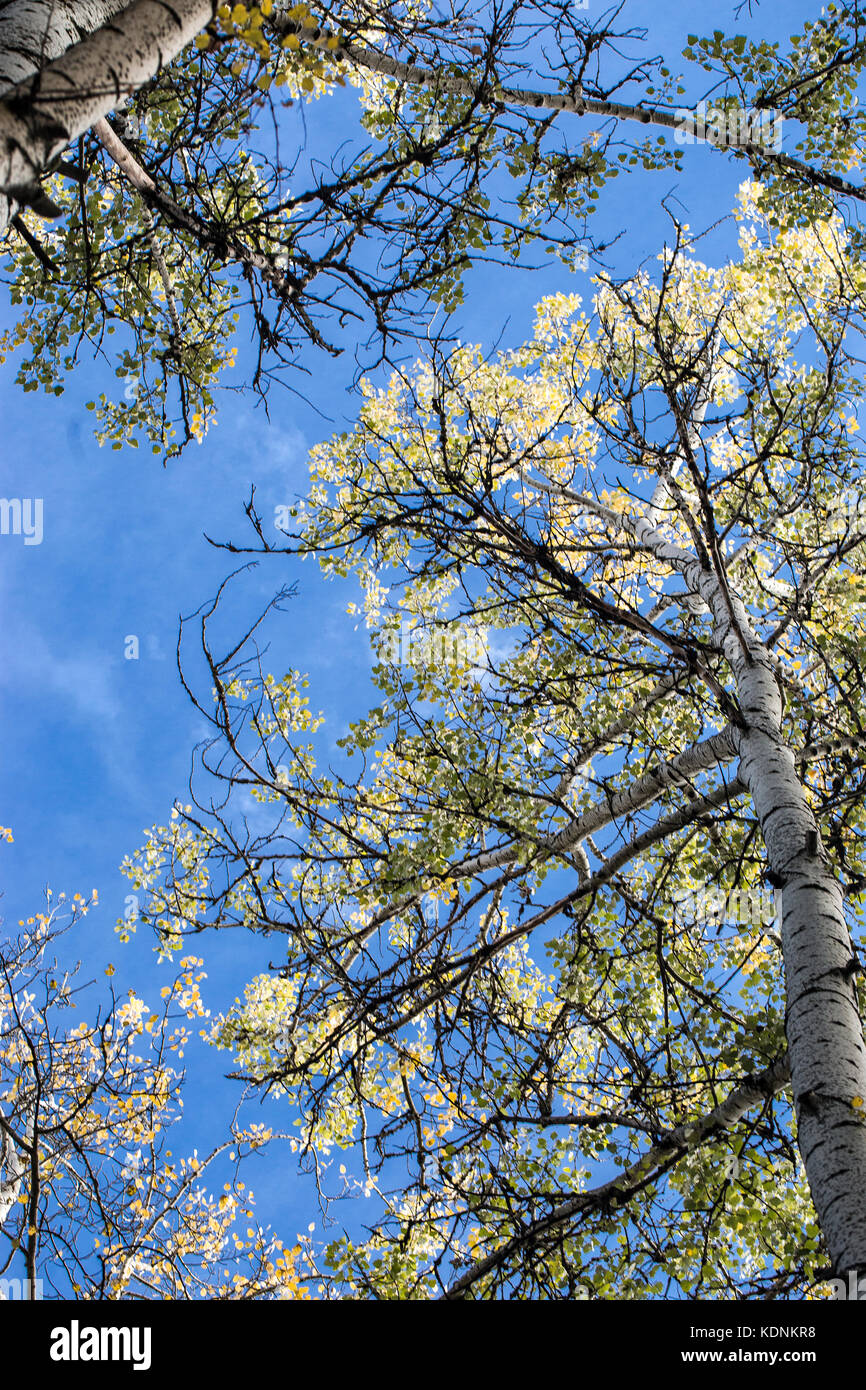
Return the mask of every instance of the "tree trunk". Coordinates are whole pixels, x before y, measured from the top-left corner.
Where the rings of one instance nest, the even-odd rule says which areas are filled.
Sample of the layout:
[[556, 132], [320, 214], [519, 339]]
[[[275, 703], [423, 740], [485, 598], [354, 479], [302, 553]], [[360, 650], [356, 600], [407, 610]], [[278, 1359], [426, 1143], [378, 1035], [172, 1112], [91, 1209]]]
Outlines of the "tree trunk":
[[17, 1153], [10, 1137], [4, 1129], [0, 1134], [0, 1228], [4, 1225], [7, 1218], [17, 1199], [26, 1167], [24, 1160]]
[[681, 572], [689, 588], [706, 602], [714, 616], [714, 635], [732, 670], [745, 727], [734, 731], [740, 761], [738, 773], [750, 792], [765, 842], [770, 869], [782, 886], [782, 943], [787, 1001], [786, 1031], [798, 1129], [798, 1141], [817, 1215], [837, 1277], [866, 1271], [866, 1055], [855, 981], [859, 967], [845, 921], [841, 888], [822, 847], [818, 827], [782, 731], [782, 699], [770, 652], [754, 631], [745, 606], [717, 576], [643, 520], [634, 525], [635, 534]]
[[[35, 2], [5, 5], [8, 27], [4, 34], [3, 15], [0, 11], [0, 41], [12, 42], [13, 53], [0, 56], [0, 92], [4, 71], [11, 73], [17, 61], [22, 72], [36, 56], [38, 65], [13, 86], [7, 86], [0, 101], [0, 234], [20, 206], [36, 197], [36, 187], [49, 162], [96, 121], [159, 72], [214, 16], [217, 0], [176, 0], [170, 5], [154, 0], [139, 0], [121, 10], [113, 0], [55, 4]], [[100, 26], [54, 56], [54, 48], [68, 34], [72, 11], [79, 31], [95, 20]], [[46, 27], [47, 12], [56, 9], [57, 19]], [[45, 41], [40, 48], [40, 21]]]
[[748, 784], [767, 848], [769, 864], [783, 882], [781, 931], [787, 999], [786, 1029], [798, 1123], [798, 1141], [816, 1209], [837, 1276], [866, 1270], [866, 1053], [855, 985], [857, 965], [845, 920], [841, 887], [830, 868], [791, 752], [781, 734], [781, 705], [776, 681], [767, 664], [748, 665], [741, 659], [736, 673], [743, 706], [749, 706], [750, 729], [740, 738], [740, 776]]
[[126, 6], [129, 0], [0, 0], [0, 96], [33, 75], [48, 63], [60, 57], [68, 49], [101, 27]]

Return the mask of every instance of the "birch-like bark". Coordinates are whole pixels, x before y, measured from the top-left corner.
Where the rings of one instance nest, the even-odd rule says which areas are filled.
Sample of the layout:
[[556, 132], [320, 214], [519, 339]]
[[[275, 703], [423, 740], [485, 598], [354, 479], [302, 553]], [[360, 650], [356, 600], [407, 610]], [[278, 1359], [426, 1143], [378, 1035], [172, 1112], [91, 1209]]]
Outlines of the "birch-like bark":
[[[666, 763], [659, 764], [623, 788], [593, 803], [558, 832], [534, 842], [534, 853], [545, 855], [561, 854], [573, 850], [586, 838], [624, 815], [632, 814], [653, 802], [669, 787], [688, 785], [692, 778], [729, 761], [737, 754], [731, 730], [727, 728], [705, 740], [691, 746]], [[467, 877], [514, 863], [519, 857], [521, 844], [510, 843], [453, 865], [448, 871], [454, 876]]]
[[202, 247], [219, 248], [222, 254], [259, 273], [275, 292], [292, 304], [314, 343], [324, 345], [320, 334], [298, 301], [301, 282], [287, 270], [277, 266], [273, 257], [257, 251], [234, 232], [221, 225], [207, 222], [195, 213], [179, 205], [160, 188], [150, 174], [141, 166], [106, 120], [101, 118], [93, 122], [92, 131], [129, 182], [145, 199], [149, 207], [157, 211], [171, 224], [195, 238]]
[[[27, 1170], [27, 1160], [18, 1150], [11, 1133], [4, 1122], [0, 1127], [0, 1228], [1, 1230], [18, 1199], [22, 1183]], [[24, 1139], [26, 1143], [30, 1142], [32, 1130], [29, 1122]], [[0, 1299], [5, 1299], [5, 1294], [0, 1287]]]
[[0, 1229], [4, 1224], [17, 1199], [26, 1169], [26, 1162], [18, 1153], [9, 1133], [4, 1126], [0, 1132]]
[[58, 58], [71, 47], [106, 24], [127, 5], [128, 0], [0, 0], [0, 96], [38, 72], [48, 63]]
[[782, 730], [782, 699], [773, 656], [755, 632], [745, 605], [690, 553], [667, 539], [647, 517], [628, 517], [593, 504], [618, 527], [625, 525], [635, 538], [681, 574], [688, 589], [705, 601], [714, 618], [713, 638], [723, 652], [733, 674], [745, 727], [731, 729], [739, 760], [738, 776], [749, 790], [765, 843], [770, 870], [783, 885], [781, 936], [787, 1000], [786, 1027], [798, 1127], [798, 1141], [816, 1210], [836, 1277], [866, 1270], [866, 1125], [862, 1117], [866, 1104], [866, 1051], [854, 980], [858, 969], [844, 916], [842, 889], [822, 847], [820, 833]]
[[53, 60], [43, 63], [35, 72], [6, 91], [0, 101], [0, 233], [5, 229], [18, 204], [23, 204], [52, 158], [167, 65], [213, 19], [217, 0], [172, 0], [171, 5], [157, 0], [136, 0]]

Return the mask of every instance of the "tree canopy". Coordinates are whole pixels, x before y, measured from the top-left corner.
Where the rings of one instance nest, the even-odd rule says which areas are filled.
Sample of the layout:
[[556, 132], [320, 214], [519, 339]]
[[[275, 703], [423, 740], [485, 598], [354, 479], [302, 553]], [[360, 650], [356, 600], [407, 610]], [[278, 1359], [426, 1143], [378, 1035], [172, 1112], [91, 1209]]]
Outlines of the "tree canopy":
[[[838, 217], [805, 228], [773, 229], [754, 183], [740, 195], [740, 259], [716, 269], [703, 265], [682, 228], [654, 272], [599, 285], [590, 316], [575, 295], [544, 300], [531, 341], [491, 359], [472, 345], [423, 361], [382, 388], [367, 387], [357, 426], [312, 451], [312, 486], [282, 545], [250, 508], [257, 550], [318, 556], [326, 571], [358, 577], [382, 700], [341, 739], [349, 767], [323, 767], [302, 674], [266, 674], [251, 636], [216, 646], [217, 603], [200, 621], [209, 694], [189, 690], [213, 726], [187, 806], [128, 863], [129, 876], [152, 892], [147, 915], [170, 947], [211, 926], [276, 935], [284, 949], [212, 1031], [245, 1078], [288, 1097], [302, 1114], [301, 1151], [355, 1153], [356, 1181], [381, 1203], [368, 1241], [338, 1240], [327, 1254], [336, 1289], [373, 1296], [799, 1297], [859, 1263], [866, 1079], [857, 942], [862, 929], [862, 454], [857, 441], [865, 274]], [[272, 811], [250, 826], [250, 795]]]
[[[59, 391], [86, 343], [111, 364], [125, 389], [108, 384], [93, 403], [99, 437], [118, 446], [146, 442], [162, 456], [203, 435], [215, 411], [215, 389], [237, 357], [241, 321], [258, 344], [243, 378], [260, 392], [302, 362], [301, 347], [389, 355], [402, 337], [426, 332], [427, 304], [457, 309], [467, 268], [480, 259], [509, 264], [552, 249], [569, 265], [603, 257], [612, 237], [592, 230], [605, 185], [638, 169], [685, 172], [695, 138], [738, 160], [765, 183], [773, 217], [802, 225], [843, 201], [856, 211], [865, 196], [856, 176], [865, 125], [855, 94], [865, 55], [859, 5], [831, 5], [786, 46], [736, 35], [691, 36], [684, 54], [655, 55], [645, 29], [624, 22], [623, 6], [597, 15], [563, 0], [499, 5], [307, 4], [215, 5], [186, 0], [168, 10], [149, 1], [17, 5], [11, 0], [0, 9], [0, 106], [10, 146], [25, 152], [29, 183], [11, 170], [0, 184], [10, 197], [7, 241], [13, 299], [25, 312], [0, 347], [23, 349], [18, 374], [25, 389]], [[307, 142], [306, 121], [317, 121], [321, 98], [346, 118], [332, 149]], [[25, 7], [32, 56], [20, 32]], [[107, 69], [112, 74], [107, 89], [95, 81]], [[70, 24], [81, 38], [69, 49]]]
[[[19, 924], [23, 930], [0, 948], [0, 1297], [105, 1299], [290, 1298], [307, 1296], [300, 1278], [300, 1246], [290, 1248], [254, 1218], [254, 1198], [242, 1176], [245, 1158], [275, 1137], [261, 1121], [242, 1122], [236, 1113], [223, 1143], [207, 1154], [178, 1155], [165, 1146], [182, 1115], [184, 1074], [181, 1063], [191, 1035], [187, 1023], [208, 1017], [201, 994], [202, 960], [185, 955], [161, 992], [161, 1006], [152, 1010], [133, 988], [122, 1002], [114, 995], [88, 1018], [79, 1012], [94, 984], [81, 980], [81, 962], [71, 967], [64, 961], [61, 938], [79, 925], [98, 898], [53, 899], [49, 888], [45, 909]], [[222, 1163], [230, 1177], [219, 1194], [207, 1191]], [[103, 973], [110, 979], [117, 973], [110, 963]]]
[[[260, 647], [270, 609], [243, 635], [221, 631], [225, 587], [197, 616], [205, 677], [182, 668], [186, 690], [211, 729], [185, 800], [125, 864], [165, 953], [186, 952], [185, 936], [241, 926], [280, 948], [239, 1001], [203, 1030], [249, 1087], [283, 1097], [298, 1121], [292, 1149], [320, 1175], [335, 1149], [349, 1152], [340, 1191], [369, 1199], [370, 1229], [303, 1257], [321, 1289], [339, 1297], [678, 1298], [826, 1297], [828, 1279], [866, 1272], [866, 1062], [860, 956], [863, 818], [861, 345], [864, 292], [861, 79], [866, 53], [860, 4], [831, 4], [785, 43], [720, 30], [661, 55], [620, 6], [597, 15], [571, 3], [329, 4], [0, 0], [0, 228], [16, 322], [0, 341], [25, 389], [59, 394], [87, 348], [106, 364], [107, 382], [89, 403], [101, 443], [149, 447], [166, 460], [207, 436], [222, 385], [254, 390], [270, 408], [318, 362], [352, 352], [360, 402], [355, 425], [312, 450], [310, 490], [272, 527], [250, 498], [251, 537], [228, 551], [318, 559], [325, 573], [359, 582], [379, 695], [328, 758], [301, 671], [269, 671]], [[81, 1032], [54, 1024], [62, 1003], [42, 919], [8, 956], [1, 1040], [13, 1079], [3, 1096], [2, 1233], [31, 1278], [38, 1248], [52, 1248], [75, 1288], [117, 1296], [227, 1296], [224, 1262], [236, 1200], [197, 1196], [190, 1165], [164, 1160], [154, 1135], [177, 1095], [168, 1017], [117, 1003]], [[705, 265], [698, 238], [675, 217], [659, 260], [622, 277], [610, 265], [618, 229], [596, 215], [616, 178], [688, 179], [700, 143], [742, 170], [739, 252], [725, 264]], [[524, 267], [551, 256], [595, 270], [592, 304], [564, 292], [543, 299], [530, 340], [499, 352], [457, 341], [462, 296], [477, 263]], [[303, 1291], [295, 1259], [255, 1230], [235, 1296]], [[143, 1189], [117, 1167], [118, 1145], [153, 1145]], [[196, 958], [182, 956], [178, 1000], [197, 1018]], [[156, 1056], [130, 1053], [149, 1025]]]

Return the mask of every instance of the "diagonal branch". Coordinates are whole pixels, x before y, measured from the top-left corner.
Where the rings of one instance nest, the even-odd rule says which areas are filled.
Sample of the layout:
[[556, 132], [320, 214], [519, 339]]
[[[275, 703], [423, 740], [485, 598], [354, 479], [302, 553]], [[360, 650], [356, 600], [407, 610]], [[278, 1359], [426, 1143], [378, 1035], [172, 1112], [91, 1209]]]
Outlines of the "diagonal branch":
[[582, 116], [589, 113], [617, 120], [681, 131], [683, 135], [725, 149], [735, 150], [814, 186], [823, 187], [860, 201], [866, 201], [866, 190], [831, 172], [817, 169], [762, 142], [749, 139], [742, 140], [728, 121], [720, 131], [697, 111], [679, 113], [655, 106], [618, 102], [586, 95], [578, 82], [571, 91], [556, 93], [502, 85], [486, 77], [472, 78], [459, 73], [428, 69], [413, 63], [391, 57], [322, 29], [281, 16], [275, 19], [275, 26], [285, 35], [293, 34], [307, 44], [325, 47], [334, 62], [345, 61], [408, 86], [430, 87], [438, 93], [467, 96], [485, 105], [510, 105]]
[[528, 1225], [497, 1249], [476, 1263], [444, 1291], [440, 1298], [448, 1300], [461, 1297], [472, 1285], [504, 1263], [512, 1254], [531, 1247], [575, 1217], [596, 1211], [620, 1207], [682, 1159], [733, 1126], [755, 1105], [767, 1102], [790, 1083], [789, 1057], [785, 1053], [761, 1073], [745, 1077], [740, 1085], [726, 1099], [705, 1115], [677, 1126], [650, 1148], [642, 1158], [615, 1178], [589, 1191], [576, 1194], [556, 1207], [546, 1216]]

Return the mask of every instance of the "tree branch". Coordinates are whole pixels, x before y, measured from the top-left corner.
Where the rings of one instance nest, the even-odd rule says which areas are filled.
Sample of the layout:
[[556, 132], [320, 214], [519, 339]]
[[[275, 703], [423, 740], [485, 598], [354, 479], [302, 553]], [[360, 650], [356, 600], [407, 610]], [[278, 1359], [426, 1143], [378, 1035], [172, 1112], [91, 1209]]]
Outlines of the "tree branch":
[[459, 1298], [477, 1281], [500, 1266], [512, 1255], [531, 1246], [576, 1216], [621, 1206], [684, 1157], [738, 1122], [750, 1108], [771, 1098], [790, 1084], [790, 1070], [786, 1052], [761, 1073], [749, 1076], [722, 1102], [704, 1116], [681, 1124], [660, 1139], [637, 1163], [632, 1165], [616, 1178], [589, 1191], [577, 1194], [557, 1206], [545, 1217], [531, 1223], [502, 1246], [476, 1263], [444, 1291], [440, 1298], [446, 1300]]

